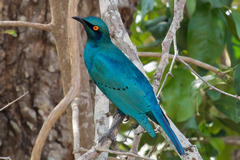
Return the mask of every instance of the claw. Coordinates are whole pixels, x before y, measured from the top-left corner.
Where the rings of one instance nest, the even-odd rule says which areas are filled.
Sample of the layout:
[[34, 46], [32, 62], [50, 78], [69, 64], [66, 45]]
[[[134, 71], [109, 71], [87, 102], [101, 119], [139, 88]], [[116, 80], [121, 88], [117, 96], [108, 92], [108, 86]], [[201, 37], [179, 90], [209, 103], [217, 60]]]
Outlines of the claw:
[[118, 124], [122, 122], [122, 120], [127, 116], [124, 114], [122, 115], [120, 115], [120, 116], [112, 126], [107, 133], [106, 133], [102, 136], [98, 142], [101, 143], [102, 146], [103, 142], [107, 139], [105, 138], [110, 138], [112, 141], [114, 146], [117, 142], [117, 141], [113, 135], [112, 134], [113, 131]]
[[117, 140], [116, 139], [112, 134], [113, 133], [109, 132], [105, 133], [99, 140], [98, 143], [100, 143], [102, 147], [104, 141], [108, 138], [110, 138], [112, 141], [113, 145], [116, 145], [117, 144]]

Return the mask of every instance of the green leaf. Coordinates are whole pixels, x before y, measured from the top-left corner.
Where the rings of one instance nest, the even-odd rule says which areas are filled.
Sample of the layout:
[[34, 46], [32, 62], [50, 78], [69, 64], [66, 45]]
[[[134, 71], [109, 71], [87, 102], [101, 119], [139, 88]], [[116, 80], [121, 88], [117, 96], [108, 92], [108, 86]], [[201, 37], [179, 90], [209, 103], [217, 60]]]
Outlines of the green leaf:
[[202, 3], [210, 4], [211, 8], [221, 8], [222, 7], [222, 3], [221, 5], [220, 0], [201, 0]]
[[[190, 98], [191, 96], [191, 101], [193, 106], [198, 109], [198, 108], [202, 101], [201, 89], [203, 89], [204, 90], [210, 88], [200, 79], [195, 79], [191, 84], [189, 88]], [[202, 77], [203, 79], [212, 85], [215, 85], [225, 83], [222, 80], [215, 75], [210, 75]], [[215, 91], [206, 90], [208, 91], [206, 92], [211, 94], [211, 96], [210, 97], [214, 99], [212, 100], [217, 100], [221, 94]]]
[[153, 10], [154, 4], [154, 0], [141, 0], [141, 14], [142, 20], [146, 14], [150, 11]]
[[232, 1], [233, 0], [201, 0], [201, 2], [208, 3], [212, 4], [211, 5], [211, 8], [221, 8], [224, 6], [222, 5], [229, 6], [230, 8]]
[[198, 130], [198, 126], [195, 119], [195, 116], [192, 116], [185, 124], [186, 129], [189, 129]]
[[8, 34], [14, 37], [17, 37], [17, 32], [16, 34], [15, 30], [7, 30], [3, 32], [6, 34]]
[[164, 16], [161, 16], [152, 20], [149, 20], [145, 22], [144, 23], [146, 30], [152, 33], [153, 37], [156, 39], [163, 39], [165, 36], [168, 30], [171, 23], [172, 22], [167, 22], [164, 20], [168, 17]]
[[163, 103], [162, 104], [166, 110], [167, 113], [170, 118], [174, 121], [180, 122], [184, 121], [188, 119], [193, 115], [195, 110], [191, 103], [189, 92], [189, 87], [194, 78], [191, 74], [191, 73], [181, 68], [177, 68], [179, 69], [174, 69], [172, 73], [175, 76], [168, 79], [170, 79], [168, 82], [164, 87], [162, 91], [162, 99]]
[[176, 35], [177, 41], [177, 45], [179, 50], [186, 50], [187, 48], [187, 30], [189, 22], [189, 20], [185, 15], [184, 18], [180, 24], [181, 27], [177, 30]]
[[227, 43], [227, 48], [231, 62], [231, 66], [233, 67], [240, 63], [240, 43], [236, 38], [236, 36], [233, 36], [228, 30]]
[[236, 115], [239, 119], [240, 117], [240, 101], [239, 99], [236, 103], [235, 112], [236, 110]]
[[[192, 82], [189, 88], [189, 91], [191, 99], [191, 104], [192, 104], [194, 108], [196, 108], [198, 114], [198, 109], [202, 101], [202, 98], [200, 89], [196, 80]], [[195, 82], [197, 83], [194, 83]]]
[[211, 11], [210, 6], [208, 2], [207, 4], [203, 5], [197, 9], [190, 20], [188, 28], [188, 36], [187, 40], [188, 50], [190, 57], [211, 64], [213, 64], [217, 58], [221, 55], [224, 48], [224, 45], [226, 41], [226, 31], [225, 19], [220, 9], [212, 9]]
[[[228, 25], [229, 30], [236, 38], [237, 39], [239, 40], [240, 38], [240, 17], [239, 19], [240, 13], [235, 10], [231, 9], [233, 8], [225, 7], [227, 8], [222, 9], [222, 11], [225, 17], [226, 21]], [[227, 13], [229, 14], [226, 14]]]
[[240, 13], [234, 10], [230, 10], [233, 12], [231, 14], [233, 18], [234, 23], [235, 21], [236, 31], [239, 39], [240, 37]]
[[186, 5], [189, 17], [190, 16], [191, 17], [195, 11], [196, 9], [196, 0], [186, 0]]
[[219, 121], [224, 125], [230, 129], [238, 133], [240, 133], [240, 124], [233, 121], [227, 118], [218, 118]]
[[212, 90], [207, 90], [206, 92], [210, 98], [214, 101], [218, 100], [220, 98], [221, 94], [220, 92]]
[[216, 157], [216, 160], [223, 160], [232, 159], [232, 154], [234, 150], [238, 148], [238, 146], [227, 145], [227, 143], [224, 149], [224, 152], [220, 152], [222, 153]]
[[231, 97], [224, 97], [214, 102], [215, 107], [222, 113], [228, 117], [230, 119], [237, 123], [240, 122], [240, 118], [238, 117], [237, 116], [235, 111], [237, 110], [235, 110], [236, 104], [236, 99]]
[[216, 135], [218, 132], [219, 134], [219, 132], [222, 128], [222, 124], [217, 120], [216, 119], [213, 123], [213, 124], [209, 129], [212, 134]]
[[233, 75], [234, 81], [234, 85], [233, 83], [234, 90], [237, 95], [240, 95], [240, 65], [239, 63], [234, 71]]
[[219, 153], [219, 154], [224, 150], [225, 146], [225, 145], [224, 141], [220, 138], [211, 138], [209, 141], [209, 142], [212, 146], [212, 147], [218, 151]]

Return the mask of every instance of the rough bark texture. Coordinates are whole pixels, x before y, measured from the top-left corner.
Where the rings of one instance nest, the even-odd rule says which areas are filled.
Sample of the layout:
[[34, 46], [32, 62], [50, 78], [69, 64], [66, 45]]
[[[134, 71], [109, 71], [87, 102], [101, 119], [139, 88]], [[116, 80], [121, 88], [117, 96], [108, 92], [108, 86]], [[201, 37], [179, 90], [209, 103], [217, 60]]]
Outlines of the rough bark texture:
[[[16, 38], [6, 34], [0, 34], [0, 108], [20, 96], [26, 91], [30, 91], [25, 97], [0, 113], [0, 156], [9, 156], [13, 159], [29, 159], [33, 145], [44, 120], [46, 119], [50, 112], [63, 97], [63, 90], [58, 56], [55, 45], [55, 41], [51, 33], [35, 29], [23, 27], [1, 27], [1, 33], [8, 29], [14, 29], [18, 35]], [[80, 95], [81, 103], [79, 107], [80, 111], [80, 124], [81, 140], [81, 145], [85, 148], [91, 148], [94, 143], [94, 125], [93, 120], [95, 87], [90, 80], [86, 69], [83, 62], [83, 51], [86, 41], [86, 35], [82, 27], [82, 48], [79, 52], [82, 59], [81, 76], [81, 91]], [[51, 17], [49, 1], [25, 0], [5, 0], [0, 2], [0, 20], [16, 20], [43, 23], [45, 24], [51, 22]], [[72, 153], [70, 123], [66, 115], [63, 115], [51, 131], [42, 154], [42, 159], [67, 159], [69, 160], [73, 158]], [[100, 17], [99, 10], [99, 5], [97, 0], [82, 0], [79, 6], [79, 16], [85, 17], [90, 15]], [[128, 7], [123, 5], [120, 9], [125, 23], [129, 28], [132, 20], [131, 16], [135, 10], [132, 6]]]
[[[63, 97], [58, 59], [53, 38], [51, 34], [44, 31], [22, 27], [5, 27], [0, 29], [2, 32], [8, 29], [14, 29], [18, 35], [16, 38], [6, 34], [0, 34], [0, 75], [0, 105], [1, 107], [5, 105], [9, 102], [15, 99], [27, 91], [30, 93], [24, 97], [24, 98], [7, 109], [0, 113], [0, 156], [11, 156], [12, 159], [29, 159], [32, 147], [34, 143], [40, 128], [43, 122], [54, 107]], [[1, 11], [0, 20], [18, 20], [32, 22], [46, 23], [50, 22], [51, 18], [48, 1], [26, 1], [16, 0], [12, 1], [6, 0], [0, 2]], [[42, 158], [45, 159], [52, 157], [60, 159], [67, 156], [71, 141], [71, 135], [68, 131], [68, 126], [66, 122], [66, 116], [62, 116], [50, 134], [47, 144], [44, 149]]]

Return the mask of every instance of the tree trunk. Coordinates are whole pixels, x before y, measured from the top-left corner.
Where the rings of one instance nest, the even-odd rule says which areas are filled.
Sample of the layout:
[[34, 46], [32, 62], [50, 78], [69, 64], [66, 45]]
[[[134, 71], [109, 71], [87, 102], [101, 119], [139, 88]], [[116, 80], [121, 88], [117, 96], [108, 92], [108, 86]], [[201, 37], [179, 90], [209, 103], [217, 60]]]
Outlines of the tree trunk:
[[[70, 75], [70, 67], [63, 66], [69, 68], [69, 72], [60, 73], [60, 68], [59, 61], [62, 58], [58, 56], [53, 35], [49, 32], [44, 31], [31, 28], [21, 27], [1, 27], [0, 42], [0, 107], [2, 107], [20, 96], [27, 91], [30, 91], [26, 96], [0, 113], [0, 156], [9, 156], [13, 159], [30, 159], [32, 148], [43, 123], [53, 109], [68, 91], [71, 82]], [[88, 149], [94, 145], [94, 123], [93, 119], [95, 87], [89, 78], [83, 59], [83, 52], [86, 41], [86, 34], [81, 27], [82, 41], [79, 53], [81, 58], [81, 92], [79, 96], [81, 100], [80, 108], [80, 121], [81, 146]], [[1, 21], [6, 20], [34, 22], [46, 24], [51, 21], [50, 5], [48, 1], [40, 1], [34, 0], [30, 1], [24, 0], [15, 0], [13, 1], [6, 0], [0, 1]], [[71, 111], [69, 107], [67, 114], [60, 117], [55, 126], [51, 131], [42, 153], [42, 159], [73, 159], [72, 153], [71, 122]], [[99, 2], [96, 0], [82, 0], [79, 5], [79, 16], [85, 17], [90, 15], [100, 17], [99, 10]], [[120, 3], [120, 9], [125, 25], [129, 28], [132, 21], [132, 16], [135, 10], [132, 6], [136, 6], [138, 1], [131, 2], [128, 0], [128, 3], [124, 2]], [[2, 33], [9, 29], [13, 29], [17, 33], [17, 37]]]

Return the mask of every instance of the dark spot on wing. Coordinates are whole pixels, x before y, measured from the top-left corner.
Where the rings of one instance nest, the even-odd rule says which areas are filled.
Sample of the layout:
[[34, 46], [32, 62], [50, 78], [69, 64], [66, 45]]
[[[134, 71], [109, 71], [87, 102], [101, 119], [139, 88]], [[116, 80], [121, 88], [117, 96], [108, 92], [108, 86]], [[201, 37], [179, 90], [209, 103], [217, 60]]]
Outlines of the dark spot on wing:
[[110, 88], [108, 89], [119, 90], [123, 90], [124, 91], [128, 89], [128, 86], [121, 88], [112, 87], [101, 83], [99, 82], [97, 82], [98, 85], [102, 85], [102, 86]]

